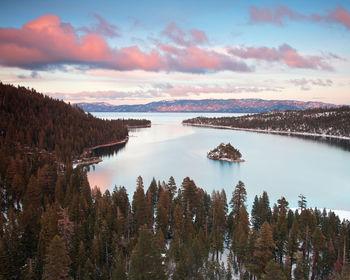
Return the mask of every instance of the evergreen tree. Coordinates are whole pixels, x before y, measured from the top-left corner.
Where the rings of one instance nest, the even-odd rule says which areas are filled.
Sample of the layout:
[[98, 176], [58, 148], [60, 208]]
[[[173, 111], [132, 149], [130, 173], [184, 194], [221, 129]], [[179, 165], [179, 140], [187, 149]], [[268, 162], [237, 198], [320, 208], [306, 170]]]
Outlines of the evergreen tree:
[[239, 215], [239, 212], [242, 206], [245, 206], [245, 203], [247, 199], [247, 195], [244, 183], [241, 181], [239, 181], [234, 190], [232, 196], [230, 203], [232, 209], [232, 213], [234, 218], [238, 215]]
[[326, 243], [325, 242], [325, 238], [321, 231], [319, 227], [316, 227], [312, 236], [312, 242], [314, 251], [313, 254], [313, 258], [312, 273], [311, 280], [314, 280], [316, 275], [316, 268], [317, 260], [319, 256], [319, 251], [324, 248], [325, 248]]
[[280, 265], [275, 262], [276, 261], [270, 260], [272, 261], [269, 261], [265, 268], [265, 272], [262, 277], [263, 280], [287, 280], [287, 278], [285, 274], [283, 272]]
[[153, 234], [148, 229], [143, 227], [140, 231], [138, 240], [137, 244], [134, 249], [131, 256], [130, 267], [130, 278], [136, 280], [141, 279], [139, 280], [153, 279], [157, 280], [166, 279], [165, 274], [164, 267], [162, 263], [162, 259], [159, 246], [157, 241]]
[[279, 264], [282, 265], [283, 263], [283, 258], [286, 251], [286, 243], [288, 239], [288, 230], [287, 215], [286, 217], [287, 211], [288, 203], [283, 196], [282, 198], [278, 200], [278, 207], [279, 211], [278, 216], [276, 228], [277, 228], [277, 232], [275, 234], [276, 237], [275, 240]]
[[211, 206], [210, 217], [212, 225], [211, 234], [211, 241], [213, 252], [213, 259], [216, 254], [216, 259], [218, 259], [219, 252], [223, 252], [223, 244], [225, 236], [226, 228], [226, 206], [225, 208], [226, 201], [226, 197], [222, 197], [220, 193], [215, 190], [212, 194], [212, 202]]
[[294, 271], [294, 279], [297, 280], [305, 280], [309, 279], [308, 277], [308, 273], [307, 264], [306, 264], [304, 259], [302, 255], [300, 253], [297, 257], [296, 267]]
[[191, 220], [196, 211], [198, 204], [197, 186], [195, 184], [193, 180], [192, 181], [189, 177], [185, 177], [182, 183], [182, 203], [183, 207], [185, 210], [185, 215]]
[[239, 217], [237, 221], [237, 225], [234, 232], [234, 238], [235, 242], [233, 242], [236, 254], [239, 267], [239, 271], [242, 276], [244, 272], [243, 268], [243, 265], [246, 261], [248, 258], [247, 254], [248, 252], [247, 245], [248, 247], [249, 225], [249, 218], [245, 206], [242, 206], [240, 210]]
[[157, 183], [155, 179], [156, 178], [153, 178], [149, 187], [147, 191], [150, 195], [151, 203], [152, 203], [152, 207], [154, 208], [158, 200], [158, 192]]
[[136, 190], [134, 194], [132, 203], [135, 231], [137, 233], [139, 228], [142, 226], [147, 224], [149, 215], [149, 206], [146, 199], [144, 192], [143, 181], [141, 176], [139, 176], [137, 180], [137, 186]]
[[172, 175], [169, 179], [168, 183], [167, 187], [168, 186], [167, 190], [168, 190], [170, 198], [172, 199], [170, 200], [173, 200], [175, 196], [177, 188], [175, 181], [175, 180]]
[[292, 267], [295, 262], [296, 259], [295, 254], [297, 253], [299, 246], [299, 228], [297, 220], [294, 220], [293, 225], [289, 233], [289, 236], [287, 244], [287, 253], [289, 257], [290, 262], [290, 266], [289, 277], [291, 278], [292, 271]]
[[52, 240], [47, 250], [43, 272], [43, 279], [48, 280], [57, 280], [68, 279], [66, 280], [72, 279], [69, 274], [69, 266], [71, 262], [63, 241], [57, 234]]
[[301, 211], [305, 210], [307, 205], [306, 197], [303, 195], [301, 194], [297, 197], [299, 197], [298, 205]]
[[257, 260], [258, 268], [258, 272], [259, 270], [258, 276], [265, 272], [265, 267], [270, 260], [272, 259], [273, 253], [272, 253], [275, 248], [275, 243], [274, 245], [272, 230], [270, 226], [267, 222], [264, 222], [259, 233], [259, 236], [257, 240], [255, 245], [254, 256]]
[[269, 198], [266, 192], [264, 190], [263, 195], [258, 198], [256, 195], [255, 197], [253, 205], [251, 214], [252, 224], [256, 230], [260, 230], [260, 229], [262, 225], [265, 221], [270, 222], [271, 220], [271, 209], [269, 203]]

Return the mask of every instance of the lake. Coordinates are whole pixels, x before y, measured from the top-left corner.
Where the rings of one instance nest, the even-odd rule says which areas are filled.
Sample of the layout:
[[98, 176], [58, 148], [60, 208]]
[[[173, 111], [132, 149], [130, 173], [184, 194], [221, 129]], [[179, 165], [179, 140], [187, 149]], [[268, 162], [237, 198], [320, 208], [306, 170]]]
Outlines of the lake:
[[[213, 190], [225, 190], [229, 201], [236, 184], [240, 180], [245, 183], [248, 199], [248, 207], [250, 208], [255, 195], [261, 195], [264, 190], [269, 194], [271, 207], [282, 195], [286, 197], [292, 207], [297, 207], [298, 195], [303, 194], [307, 199], [309, 207], [350, 210], [350, 156], [349, 147], [332, 144], [327, 141], [318, 141], [308, 138], [252, 132], [194, 127], [181, 125], [182, 120], [198, 116], [231, 116], [240, 114], [195, 113], [91, 113], [95, 116], [108, 119], [127, 118], [145, 118], [152, 121], [152, 128], [132, 129], [129, 134], [130, 138], [127, 144], [112, 155], [101, 156], [104, 161], [89, 168], [88, 177], [91, 186], [99, 186], [102, 191], [108, 189], [112, 191], [115, 186], [125, 186], [131, 199], [136, 187], [136, 180], [139, 175], [143, 177], [144, 184], [146, 190], [154, 177], [158, 180], [167, 182], [170, 176], [174, 177], [178, 188], [187, 175], [194, 180], [197, 186], [202, 188], [211, 194]], [[241, 163], [220, 162], [208, 159], [206, 155], [208, 151], [218, 146], [221, 142], [230, 143], [241, 152], [246, 161]]]

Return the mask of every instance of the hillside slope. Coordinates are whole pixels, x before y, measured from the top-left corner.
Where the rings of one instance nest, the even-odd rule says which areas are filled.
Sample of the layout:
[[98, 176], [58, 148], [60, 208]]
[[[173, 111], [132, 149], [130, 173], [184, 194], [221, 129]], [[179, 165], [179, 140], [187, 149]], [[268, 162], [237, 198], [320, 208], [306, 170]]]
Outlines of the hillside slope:
[[344, 106], [345, 107], [333, 108], [322, 108], [299, 111], [273, 112], [268, 112], [259, 114], [236, 117], [229, 117], [211, 118], [199, 117], [182, 121], [185, 124], [191, 125], [208, 126], [242, 129], [249, 129], [256, 130], [295, 133], [305, 133], [323, 136], [330, 136], [350, 138], [350, 107]]
[[85, 148], [123, 139], [129, 134], [126, 126], [122, 120], [102, 120], [94, 117], [90, 114], [85, 114], [83, 110], [76, 106], [72, 106], [62, 101], [56, 100], [38, 93], [34, 89], [30, 90], [23, 87], [16, 87], [9, 85], [0, 83], [0, 138], [3, 143], [17, 143], [21, 145], [34, 148], [35, 147], [49, 151], [56, 151], [56, 154], [62, 159], [69, 159], [70, 157], [81, 153]]
[[333, 107], [336, 105], [319, 102], [306, 102], [290, 100], [273, 100], [251, 99], [229, 99], [225, 100], [221, 99], [205, 99], [203, 100], [182, 100], [166, 101], [152, 102], [147, 104], [127, 105], [112, 105], [104, 102], [94, 103], [77, 103], [78, 106], [89, 112], [206, 112], [249, 113], [258, 113], [276, 110], [282, 111], [289, 110], [300, 110], [314, 108], [326, 108]]

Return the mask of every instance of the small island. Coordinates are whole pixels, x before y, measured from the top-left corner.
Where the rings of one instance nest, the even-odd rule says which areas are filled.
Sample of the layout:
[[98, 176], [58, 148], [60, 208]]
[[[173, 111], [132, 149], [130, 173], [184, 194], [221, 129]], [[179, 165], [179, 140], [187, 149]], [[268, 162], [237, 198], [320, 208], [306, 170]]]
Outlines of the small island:
[[210, 159], [223, 161], [234, 162], [243, 162], [246, 160], [241, 159], [242, 155], [239, 150], [235, 149], [230, 143], [226, 144], [222, 143], [219, 146], [207, 153], [207, 157]]

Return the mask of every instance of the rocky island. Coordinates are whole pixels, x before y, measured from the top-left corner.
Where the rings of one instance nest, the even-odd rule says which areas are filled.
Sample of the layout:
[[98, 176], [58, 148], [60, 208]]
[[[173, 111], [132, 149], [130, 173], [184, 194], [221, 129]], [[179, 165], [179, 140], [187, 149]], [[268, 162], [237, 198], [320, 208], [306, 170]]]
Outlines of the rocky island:
[[219, 146], [207, 153], [207, 157], [210, 159], [223, 161], [234, 162], [245, 162], [243, 161], [245, 160], [241, 159], [242, 155], [239, 150], [235, 149], [230, 143], [226, 144], [222, 143]]

